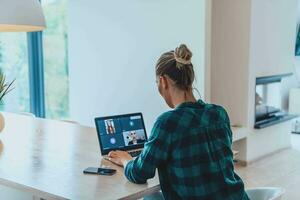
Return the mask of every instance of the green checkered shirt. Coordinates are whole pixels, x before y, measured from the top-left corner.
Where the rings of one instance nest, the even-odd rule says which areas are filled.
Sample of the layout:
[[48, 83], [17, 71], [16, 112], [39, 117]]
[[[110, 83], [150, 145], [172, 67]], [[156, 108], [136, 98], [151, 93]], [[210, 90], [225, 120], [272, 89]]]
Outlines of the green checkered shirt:
[[144, 183], [150, 178], [154, 178], [156, 169], [158, 169], [160, 184], [165, 199], [170, 200], [182, 199], [221, 200], [249, 200], [244, 190], [244, 184], [238, 175], [234, 173], [233, 154], [231, 150], [232, 140], [232, 134], [230, 126], [229, 118], [225, 110], [220, 106], [205, 103], [200, 100], [196, 103], [184, 103], [178, 106], [174, 109], [161, 115], [154, 124], [149, 140], [146, 144], [141, 154], [135, 159], [129, 162], [125, 168], [125, 175], [131, 182], [138, 183]]

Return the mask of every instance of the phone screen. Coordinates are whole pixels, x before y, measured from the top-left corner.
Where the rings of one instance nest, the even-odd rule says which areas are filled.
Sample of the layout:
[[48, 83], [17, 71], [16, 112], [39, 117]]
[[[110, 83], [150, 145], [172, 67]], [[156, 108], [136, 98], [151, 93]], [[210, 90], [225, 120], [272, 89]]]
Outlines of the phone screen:
[[82, 172], [85, 173], [92, 174], [107, 175], [112, 175], [116, 173], [116, 170], [115, 169], [103, 168], [90, 167], [86, 169]]

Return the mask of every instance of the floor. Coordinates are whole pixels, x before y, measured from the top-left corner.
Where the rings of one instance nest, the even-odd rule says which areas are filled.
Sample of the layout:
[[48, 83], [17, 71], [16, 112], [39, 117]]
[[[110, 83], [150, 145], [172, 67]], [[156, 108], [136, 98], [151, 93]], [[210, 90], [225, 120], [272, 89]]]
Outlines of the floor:
[[300, 135], [292, 134], [292, 148], [280, 152], [253, 163], [245, 167], [240, 166], [236, 166], [236, 171], [244, 181], [247, 188], [256, 187], [280, 187], [285, 188], [286, 192], [283, 198], [285, 200], [300, 200]]

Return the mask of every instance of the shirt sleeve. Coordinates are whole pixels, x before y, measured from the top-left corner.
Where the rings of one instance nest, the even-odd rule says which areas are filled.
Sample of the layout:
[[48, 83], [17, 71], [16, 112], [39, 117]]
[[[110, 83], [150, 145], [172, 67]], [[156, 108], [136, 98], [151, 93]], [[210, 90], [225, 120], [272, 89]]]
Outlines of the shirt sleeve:
[[220, 119], [218, 120], [226, 125], [226, 134], [227, 132], [231, 145], [232, 143], [232, 133], [230, 119], [227, 112], [223, 107], [219, 106], [217, 106], [216, 109], [220, 118]]
[[226, 110], [223, 108], [225, 117], [226, 124], [228, 128], [228, 132], [227, 130], [229, 137], [231, 145], [233, 141], [232, 142], [233, 138], [232, 139], [233, 136], [231, 126], [230, 119]]
[[153, 178], [155, 175], [156, 168], [165, 163], [169, 156], [171, 140], [171, 134], [166, 131], [166, 120], [159, 118], [155, 123], [151, 132], [150, 138], [146, 144], [145, 142], [144, 148], [140, 155], [135, 159], [127, 163], [125, 167], [125, 175], [130, 182], [141, 184], [146, 183], [147, 179]]

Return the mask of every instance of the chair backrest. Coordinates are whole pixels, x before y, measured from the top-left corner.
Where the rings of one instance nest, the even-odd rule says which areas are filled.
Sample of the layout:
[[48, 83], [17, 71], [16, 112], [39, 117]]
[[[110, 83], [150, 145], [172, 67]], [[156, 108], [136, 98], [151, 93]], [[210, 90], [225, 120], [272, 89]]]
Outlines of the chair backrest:
[[60, 121], [65, 122], [79, 125], [79, 122], [71, 120], [65, 119]]
[[36, 117], [33, 113], [27, 112], [19, 112], [19, 114], [32, 117]]
[[271, 187], [259, 187], [261, 188], [256, 188], [246, 189], [246, 192], [250, 199], [253, 200], [281, 200], [282, 195], [286, 192], [285, 191], [283, 188]]

